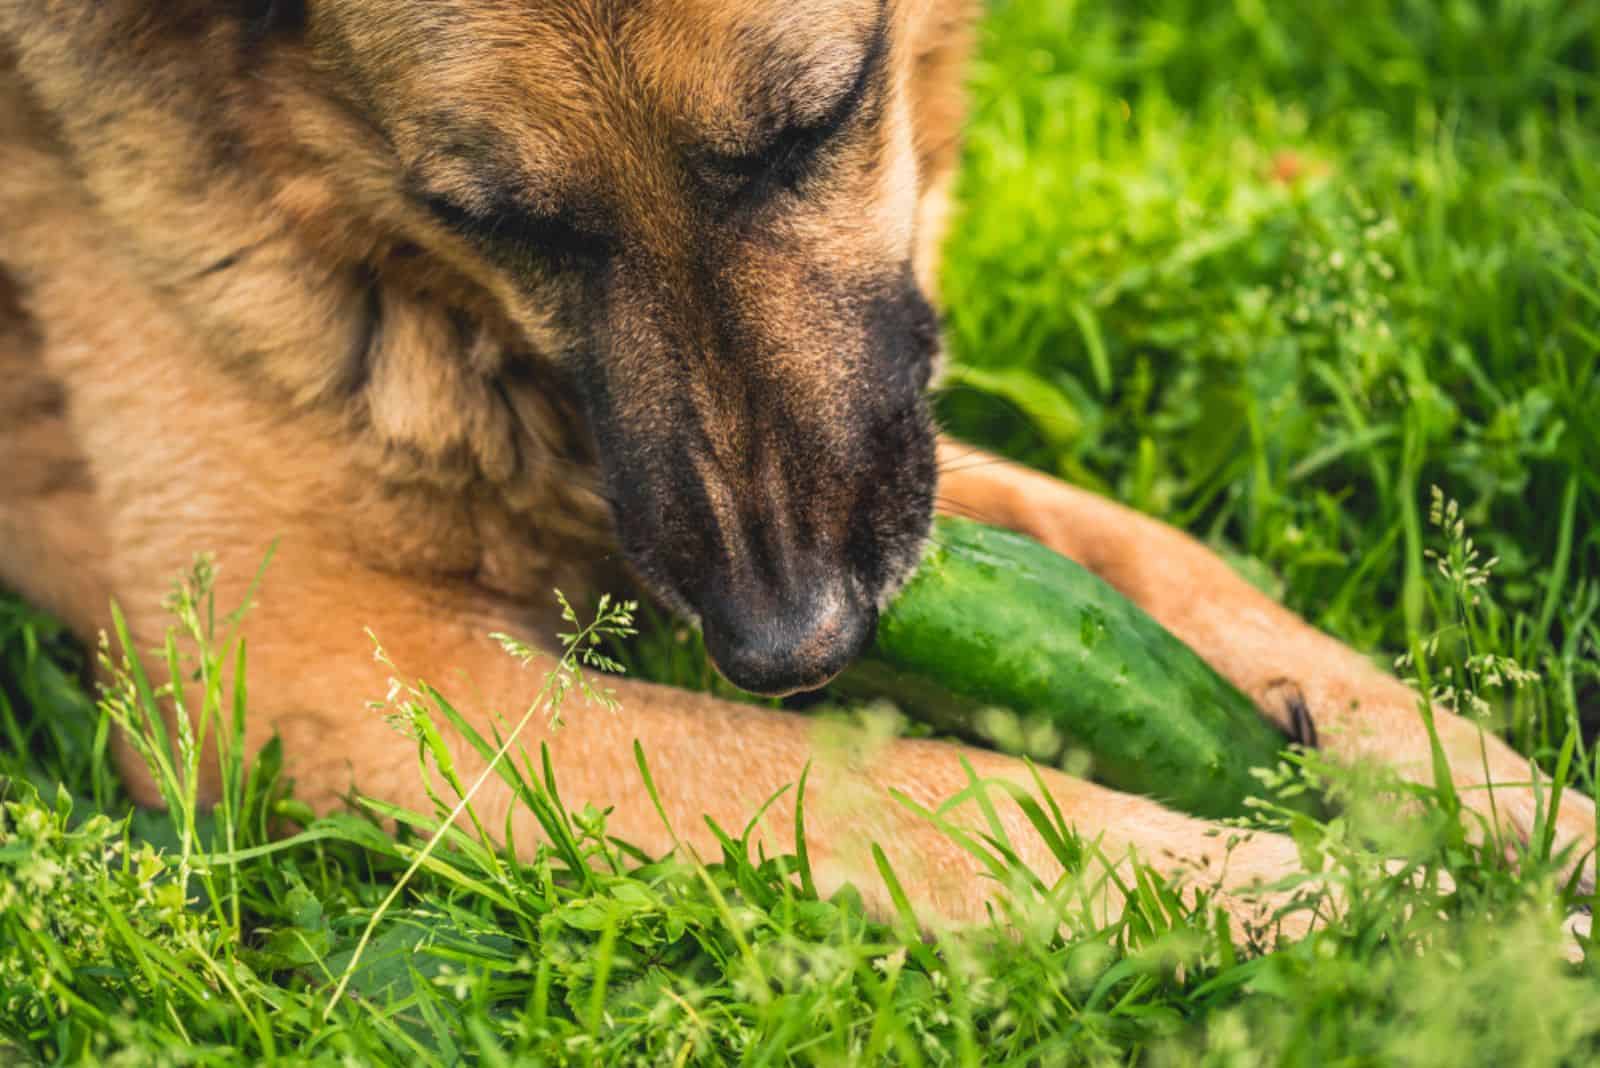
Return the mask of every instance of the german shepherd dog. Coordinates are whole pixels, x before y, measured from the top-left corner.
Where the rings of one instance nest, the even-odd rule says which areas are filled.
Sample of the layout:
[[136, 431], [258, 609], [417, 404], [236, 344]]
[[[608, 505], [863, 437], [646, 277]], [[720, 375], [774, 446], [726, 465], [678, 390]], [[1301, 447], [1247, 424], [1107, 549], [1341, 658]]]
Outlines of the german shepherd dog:
[[[933, 277], [958, 143], [973, 0], [0, 0], [0, 579], [92, 641], [118, 601], [137, 641], [156, 644], [167, 626], [162, 594], [200, 549], [216, 554], [220, 602], [239, 605], [271, 543], [278, 551], [249, 618], [253, 748], [279, 734], [301, 798], [326, 811], [354, 790], [426, 810], [414, 745], [368, 709], [392, 671], [373, 659], [369, 627], [401, 672], [470, 691], [477, 717], [521, 707], [537, 684], [487, 634], [550, 640], [550, 591], [608, 588], [618, 561], [661, 602], [698, 621], [718, 670], [746, 690], [779, 695], [822, 685], [870, 642], [880, 606], [913, 567], [937, 506], [1002, 522], [1085, 564], [1135, 600], [1257, 701], [1270, 720], [1341, 759], [1376, 758], [1410, 779], [1431, 780], [1431, 752], [1413, 691], [1249, 587], [1186, 535], [1091, 494], [938, 438], [925, 395], [940, 358]], [[702, 817], [737, 827], [811, 764], [804, 833], [822, 892], [854, 880], [874, 909], [889, 905], [865, 847], [880, 842], [926, 922], [979, 919], [997, 887], [952, 839], [893, 795], [935, 807], [970, 787], [964, 760], [986, 781], [1034, 785], [1020, 762], [931, 740], [822, 745], [807, 718], [620, 679], [621, 711], [569, 705], [562, 729], [534, 724], [524, 741], [548, 744], [566, 801], [612, 809], [609, 830], [655, 854], [674, 848], [633, 763], [635, 739], [649, 758], [669, 822], [688, 847], [716, 850]], [[1065, 817], [1118, 864], [1135, 855], [1192, 886], [1213, 886], [1241, 925], [1255, 923], [1280, 899], [1248, 892], [1298, 869], [1293, 844], [1267, 833], [1240, 841], [1150, 801], [1047, 771], [1042, 780]], [[1507, 833], [1529, 836], [1538, 808], [1527, 761], [1441, 709], [1434, 720], [1465, 799]], [[1023, 812], [1001, 797], [1003, 825], [1024, 861], [1048, 878], [1060, 869]], [[1558, 841], [1582, 855], [1593, 842], [1593, 802], [1565, 794]], [[793, 790], [771, 805], [754, 834], [769, 854], [793, 848]], [[538, 828], [491, 779], [479, 811], [526, 843]], [[138, 800], [158, 797], [125, 743], [118, 754]], [[971, 794], [945, 811], [956, 825], [988, 826]]]

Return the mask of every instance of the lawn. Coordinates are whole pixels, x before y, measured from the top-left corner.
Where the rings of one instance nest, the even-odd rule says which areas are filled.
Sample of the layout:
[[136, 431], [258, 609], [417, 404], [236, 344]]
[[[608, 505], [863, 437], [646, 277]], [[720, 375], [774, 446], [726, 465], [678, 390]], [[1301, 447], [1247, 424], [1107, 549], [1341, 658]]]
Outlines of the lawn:
[[[1578, 790], [1595, 791], [1600, 702], [1600, 114], [1600, 0], [1348, 0], [1344, 2], [995, 0], [984, 24], [960, 200], [942, 280], [953, 363], [939, 405], [953, 432], [1191, 529], [1265, 589], [1331, 632], [1422, 679]], [[159, 652], [129, 664], [114, 637], [106, 654], [123, 678], [98, 705], [75, 681], [86, 654], [15, 598], [0, 603], [0, 1063], [234, 1064], [273, 1056], [291, 1063], [854, 1064], [1452, 1065], [1589, 1064], [1600, 1058], [1600, 965], [1568, 963], [1562, 917], [1592, 903], [1560, 879], [1546, 846], [1474, 845], [1450, 791], [1412, 789], [1406, 806], [1372, 773], [1310, 766], [1343, 805], [1336, 819], [1291, 821], [1307, 864], [1345, 888], [1350, 907], [1310, 939], [1268, 952], [1231, 942], [1211, 911], [1141, 881], [1116, 924], [1083, 923], [1066, 893], [1022, 902], [1012, 923], [925, 940], [911, 920], [869, 922], [848, 893], [818, 901], [793, 858], [749, 857], [735, 829], [703, 866], [642, 857], [605, 837], [600, 812], [567, 812], [535, 752], [519, 786], [553, 843], [521, 866], [482, 846], [470, 823], [429, 852], [435, 814], [401, 816], [396, 836], [356, 812], [274, 840], [275, 754], [265, 753], [217, 812], [134, 813], [102, 760], [110, 719], [140, 721], [169, 669]], [[692, 645], [649, 627], [614, 648], [633, 668], [693, 685], [709, 676]], [[207, 709], [226, 738], [248, 701], [213, 687]], [[197, 590], [174, 625], [206, 631], [205, 598]], [[219, 637], [208, 664], [237, 655]]]

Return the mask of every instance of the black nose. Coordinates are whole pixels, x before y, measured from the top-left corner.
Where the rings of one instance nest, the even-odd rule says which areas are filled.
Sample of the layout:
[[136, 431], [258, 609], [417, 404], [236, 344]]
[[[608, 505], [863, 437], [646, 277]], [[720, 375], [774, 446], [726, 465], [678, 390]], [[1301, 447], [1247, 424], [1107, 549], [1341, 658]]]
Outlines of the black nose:
[[842, 583], [813, 583], [778, 598], [764, 591], [731, 592], [711, 597], [701, 608], [702, 624], [708, 652], [719, 671], [731, 682], [745, 690], [768, 696], [783, 696], [820, 687], [829, 681], [865, 649], [874, 636], [877, 622], [877, 607], [851, 594]]

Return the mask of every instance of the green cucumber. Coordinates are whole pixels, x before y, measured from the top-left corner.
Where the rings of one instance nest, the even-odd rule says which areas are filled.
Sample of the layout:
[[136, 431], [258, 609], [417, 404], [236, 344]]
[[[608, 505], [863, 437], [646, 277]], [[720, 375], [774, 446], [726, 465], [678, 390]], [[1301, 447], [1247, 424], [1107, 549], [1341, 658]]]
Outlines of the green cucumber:
[[1264, 792], [1251, 768], [1275, 767], [1288, 739], [1259, 713], [1252, 702], [1160, 624], [1090, 571], [1026, 537], [967, 520], [939, 517], [923, 564], [881, 616], [874, 646], [840, 678], [844, 693], [886, 695], [911, 716], [950, 733], [1057, 764], [1089, 757], [1089, 774], [1112, 787], [1151, 796], [1181, 810], [1212, 818], [1240, 815], [1246, 798]]

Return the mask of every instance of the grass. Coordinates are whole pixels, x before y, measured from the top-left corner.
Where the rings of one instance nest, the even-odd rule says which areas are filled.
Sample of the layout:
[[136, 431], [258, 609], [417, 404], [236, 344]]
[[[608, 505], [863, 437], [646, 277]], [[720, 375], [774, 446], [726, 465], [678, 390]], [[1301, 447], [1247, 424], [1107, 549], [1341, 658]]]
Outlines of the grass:
[[[1430, 677], [1574, 787], [1593, 792], [1600, 711], [1600, 432], [1590, 414], [1600, 402], [1600, 3], [1577, 0], [1356, 0], [1341, 5], [1008, 0], [986, 18], [958, 216], [943, 277], [954, 366], [939, 405], [952, 431], [1192, 529], [1317, 625], [1388, 657], [1416, 649]], [[566, 811], [538, 752], [512, 764], [553, 845], [522, 866], [484, 847], [469, 822], [424, 859], [439, 812], [404, 816], [392, 835], [359, 811], [274, 839], [276, 754], [231, 773], [227, 806], [134, 814], [104, 761], [110, 717], [144, 717], [169, 665], [147, 655], [144, 682], [115, 641], [103, 652], [125, 675], [98, 706], [76, 682], [82, 655], [15, 599], [0, 603], [0, 1061], [225, 1064], [270, 1057], [297, 1063], [1205, 1064], [1583, 1064], [1600, 1054], [1600, 970], [1563, 964], [1560, 917], [1577, 899], [1538, 846], [1511, 864], [1500, 847], [1472, 845], [1446, 795], [1410, 789], [1417, 817], [1397, 826], [1387, 792], [1366, 775], [1312, 767], [1348, 805], [1333, 822], [1292, 821], [1307, 861], [1349, 888], [1350, 909], [1315, 937], [1263, 955], [1229, 942], [1206, 907], [1185, 907], [1152, 880], [1136, 886], [1126, 917], [1111, 926], [1029, 923], [924, 941], [907, 922], [869, 923], [849, 893], [826, 902], [805, 891], [804, 858], [752, 858], [732, 827], [723, 854], [700, 866], [640, 857], [603, 835], [603, 813]], [[707, 680], [698, 652], [663, 626], [626, 644], [632, 664], [689, 685]], [[401, 695], [402, 718], [427, 753], [426, 723], [453, 715], [446, 697], [420, 687]], [[213, 686], [206, 711], [226, 738], [243, 701]], [[181, 627], [208, 634], [203, 584], [189, 585]], [[356, 968], [350, 963], [361, 936], [412, 867]], [[215, 630], [211, 667], [241, 654]], [[1497, 658], [1514, 659], [1530, 676], [1514, 684]], [[443, 806], [456, 792], [429, 760]]]

